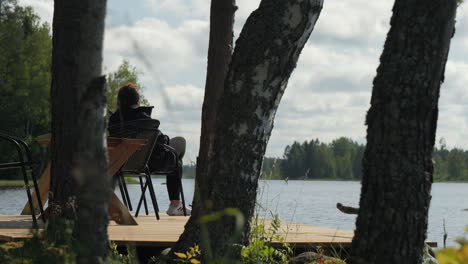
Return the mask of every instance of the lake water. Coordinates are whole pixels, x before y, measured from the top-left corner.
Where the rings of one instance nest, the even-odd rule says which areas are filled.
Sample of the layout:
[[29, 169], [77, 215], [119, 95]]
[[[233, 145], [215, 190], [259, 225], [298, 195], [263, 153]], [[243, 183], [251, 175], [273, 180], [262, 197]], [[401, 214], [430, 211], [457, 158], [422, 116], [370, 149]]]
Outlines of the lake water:
[[[326, 181], [292, 181], [286, 182], [279, 180], [261, 180], [258, 195], [261, 206], [266, 209], [258, 213], [268, 217], [270, 211], [279, 215], [281, 220], [321, 226], [338, 229], [351, 230], [355, 228], [355, 216], [342, 213], [335, 208], [337, 201], [349, 206], [357, 207], [359, 202], [360, 182]], [[438, 242], [439, 246], [443, 246], [443, 225], [444, 219], [448, 236], [447, 245], [452, 246], [456, 245], [454, 241], [455, 237], [463, 234], [465, 225], [468, 225], [468, 211], [462, 211], [468, 207], [468, 183], [434, 183], [432, 190], [432, 199], [429, 214], [429, 220], [428, 239]], [[18, 214], [26, 202], [26, 195], [22, 188], [2, 188], [0, 192], [0, 214]], [[154, 178], [154, 182], [156, 194], [161, 211], [165, 211], [169, 204], [164, 178]], [[194, 179], [184, 179], [183, 183], [187, 204], [191, 203], [193, 195]], [[140, 192], [139, 185], [128, 185], [133, 204], [136, 204]]]

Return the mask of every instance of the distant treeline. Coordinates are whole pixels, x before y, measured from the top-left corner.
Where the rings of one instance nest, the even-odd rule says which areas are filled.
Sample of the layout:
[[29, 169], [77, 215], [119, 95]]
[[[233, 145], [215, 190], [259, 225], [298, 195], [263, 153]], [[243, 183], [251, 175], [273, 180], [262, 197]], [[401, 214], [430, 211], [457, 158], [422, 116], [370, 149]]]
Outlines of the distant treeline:
[[[273, 158], [265, 157], [263, 165], [262, 178], [267, 179], [285, 179], [283, 178], [302, 180], [312, 179], [345, 180], [360, 180], [362, 176], [362, 167], [361, 163], [364, 152], [365, 146], [345, 137], [341, 137], [329, 143], [321, 142], [317, 139], [301, 143], [295, 142], [285, 148], [283, 158]], [[440, 142], [439, 147], [434, 149], [434, 160], [435, 164], [434, 177], [434, 181], [468, 181], [468, 151], [456, 148], [448, 150], [443, 139]], [[184, 166], [184, 177], [195, 177], [195, 166]]]
[[[264, 161], [264, 173], [266, 177], [271, 173], [272, 178], [307, 179], [330, 179], [353, 180], [360, 180], [362, 168], [361, 163], [364, 151], [364, 146], [345, 137], [341, 137], [329, 143], [325, 143], [321, 142], [317, 139], [309, 141], [304, 141], [303, 143], [295, 142], [291, 145], [286, 146], [284, 153], [283, 158], [275, 161], [269, 158]], [[268, 172], [273, 170], [273, 173]]]
[[[329, 143], [325, 143], [321, 142], [317, 139], [301, 143], [295, 142], [291, 145], [287, 145], [282, 159], [265, 158], [263, 170], [264, 177], [270, 175], [274, 178], [280, 179], [288, 177], [290, 179], [328, 179], [351, 180], [359, 180], [362, 176], [362, 159], [364, 152], [365, 146], [345, 137], [341, 137]], [[457, 148], [447, 149], [444, 139], [440, 139], [439, 146], [434, 149], [434, 181], [468, 181], [468, 151]]]

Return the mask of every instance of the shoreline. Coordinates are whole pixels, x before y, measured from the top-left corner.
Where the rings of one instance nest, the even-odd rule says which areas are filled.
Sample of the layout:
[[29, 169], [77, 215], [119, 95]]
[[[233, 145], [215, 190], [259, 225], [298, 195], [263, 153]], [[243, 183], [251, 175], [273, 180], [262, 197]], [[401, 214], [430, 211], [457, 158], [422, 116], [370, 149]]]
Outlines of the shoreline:
[[[5, 187], [23, 187], [24, 185], [24, 181], [22, 180], [0, 180], [0, 188]], [[128, 184], [139, 184], [139, 183], [136, 179], [129, 177], [125, 177], [125, 182]], [[32, 180], [29, 180], [30, 185], [32, 188]]]
[[[24, 181], [22, 180], [0, 180], [0, 188], [3, 187], [23, 187], [24, 185]], [[357, 180], [335, 179], [304, 179], [300, 180], [294, 179], [290, 179], [292, 180], [287, 180], [292, 182], [299, 181], [323, 181], [344, 182], [361, 182]], [[432, 183], [468, 183], [468, 179], [463, 181], [435, 181]], [[126, 177], [126, 183], [129, 184], [139, 184], [139, 182], [135, 179], [128, 177]], [[285, 181], [282, 179], [268, 179], [260, 178], [260, 180], [266, 180]], [[163, 178], [166, 176], [161, 176], [157, 175], [159, 176], [154, 176], [152, 177], [159, 178]], [[189, 177], [183, 178], [185, 179], [193, 179], [195, 178]]]

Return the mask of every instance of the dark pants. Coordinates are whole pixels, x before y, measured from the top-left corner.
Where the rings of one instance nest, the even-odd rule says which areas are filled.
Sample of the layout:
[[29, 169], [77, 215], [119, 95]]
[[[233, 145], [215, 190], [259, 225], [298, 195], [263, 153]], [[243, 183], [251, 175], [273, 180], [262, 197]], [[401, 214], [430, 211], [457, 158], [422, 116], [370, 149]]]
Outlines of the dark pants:
[[[186, 145], [186, 140], [182, 137], [174, 137], [169, 140], [169, 145], [177, 152], [175, 155], [171, 152], [165, 151], [157, 145], [153, 151], [148, 164], [150, 171], [156, 174], [166, 174], [166, 182], [169, 198], [171, 200], [180, 200], [181, 185], [182, 169], [182, 159], [185, 153]], [[158, 172], [164, 172], [162, 171], [170, 173], [158, 173]], [[163, 143], [167, 145], [167, 142]]]
[[169, 197], [170, 200], [180, 200], [180, 185], [181, 187], [180, 180], [180, 175], [177, 173], [166, 174], [166, 184]]
[[166, 174], [166, 184], [169, 197], [169, 200], [180, 200], [181, 181], [182, 165], [182, 161], [176, 161], [173, 156], [169, 153], [164, 153], [157, 149], [155, 149], [152, 154], [148, 163], [148, 166], [152, 174], [161, 175]]

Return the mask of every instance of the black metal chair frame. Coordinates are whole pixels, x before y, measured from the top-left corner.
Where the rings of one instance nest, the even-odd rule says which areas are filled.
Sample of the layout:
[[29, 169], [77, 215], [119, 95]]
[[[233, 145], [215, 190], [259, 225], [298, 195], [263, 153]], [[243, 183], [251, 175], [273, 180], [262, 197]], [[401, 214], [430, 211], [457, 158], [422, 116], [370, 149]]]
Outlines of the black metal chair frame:
[[[153, 195], [154, 189], [151, 178], [147, 175], [165, 175], [173, 173], [177, 170], [178, 180], [179, 180], [180, 192], [183, 208], [184, 216], [187, 215], [182, 184], [182, 161], [178, 152], [172, 147], [166, 144], [155, 143], [173, 155], [176, 165], [165, 170], [150, 172], [148, 166], [146, 166], [143, 172], [137, 171], [124, 171], [120, 170], [117, 175], [119, 183], [119, 187], [124, 205], [131, 211], [133, 210], [125, 181], [124, 176], [139, 176], [139, 180], [142, 191], [142, 195], [139, 200], [135, 216], [137, 218], [142, 204], [143, 203], [146, 215], [148, 215], [147, 201], [145, 196], [146, 190], [149, 186], [151, 198]], [[133, 120], [118, 124], [117, 124], [109, 128], [111, 136], [126, 137], [132, 136], [137, 131], [130, 131], [130, 128], [140, 120]], [[159, 211], [155, 211], [157, 219], [159, 220]], [[145, 184], [143, 184], [142, 177], [146, 178]]]
[[[157, 144], [170, 153], [173, 157], [176, 163], [174, 167], [169, 167], [169, 169], [167, 170], [155, 171], [151, 172], [151, 174], [156, 175], [165, 175], [173, 173], [177, 170], [177, 173], [179, 182], [180, 192], [182, 203], [184, 216], [186, 216], [187, 215], [186, 210], [185, 201], [182, 184], [182, 161], [179, 156], [179, 154], [175, 149], [170, 146], [166, 144], [162, 144], [158, 143]], [[139, 213], [139, 212], [142, 202], [146, 203], [144, 195], [147, 187], [148, 183], [146, 183], [142, 190], [143, 194], [139, 201], [135, 215], [135, 217], [137, 217]], [[145, 209], [146, 211], [146, 207], [145, 205]]]
[[13, 144], [17, 151], [19, 161], [4, 163], [0, 163], [0, 169], [21, 169], [22, 173], [28, 200], [31, 212], [34, 227], [37, 228], [38, 226], [31, 194], [28, 177], [28, 171], [32, 172], [31, 173], [31, 177], [33, 181], [34, 188], [37, 198], [39, 206], [41, 216], [44, 223], [45, 223], [45, 215], [43, 209], [43, 204], [41, 199], [36, 177], [32, 167], [40, 165], [40, 162], [36, 162], [32, 160], [31, 152], [29, 146], [22, 140], [16, 137], [0, 132], [0, 138]]
[[[120, 124], [110, 128], [109, 130], [113, 132], [110, 135], [127, 138], [135, 138], [140, 131], [157, 133], [152, 142], [148, 142], [152, 146], [147, 146], [144, 155], [142, 164], [145, 164], [141, 168], [135, 169], [126, 169], [126, 165], [132, 162], [132, 158], [135, 154], [130, 157], [130, 158], [116, 174], [122, 199], [125, 206], [131, 211], [133, 210], [127, 187], [125, 181], [125, 176], [138, 177], [142, 193], [140, 200], [143, 200], [146, 213], [148, 216], [148, 209], [145, 194], [148, 185], [151, 199], [157, 220], [159, 220], [159, 209], [151, 177], [151, 174], [148, 167], [148, 162], [155, 145], [160, 132], [157, 128], [159, 125], [159, 120], [143, 119], [141, 120], [134, 120]], [[154, 123], [153, 127], [142, 127], [139, 123], [141, 122], [150, 122]], [[143, 182], [143, 176], [145, 179], [145, 185]]]
[[[124, 203], [127, 208], [131, 211], [133, 210], [124, 177], [127, 176], [133, 177], [138, 176], [140, 185], [142, 191], [136, 213], [135, 217], [137, 217], [141, 206], [142, 201], [144, 201], [144, 207], [147, 216], [149, 213], [147, 203], [145, 195], [147, 189], [149, 189], [150, 196], [153, 206], [157, 220], [161, 219], [160, 218], [159, 214], [159, 210], [151, 176], [151, 174], [147, 166], [143, 171], [139, 171], [119, 170], [118, 174], [119, 186], [122, 198]], [[145, 178], [145, 182], [143, 184], [143, 177]]]

